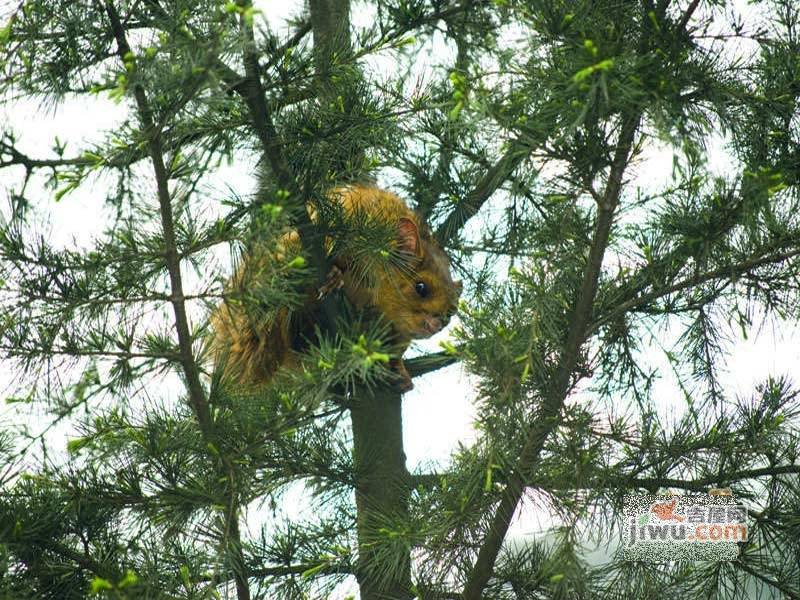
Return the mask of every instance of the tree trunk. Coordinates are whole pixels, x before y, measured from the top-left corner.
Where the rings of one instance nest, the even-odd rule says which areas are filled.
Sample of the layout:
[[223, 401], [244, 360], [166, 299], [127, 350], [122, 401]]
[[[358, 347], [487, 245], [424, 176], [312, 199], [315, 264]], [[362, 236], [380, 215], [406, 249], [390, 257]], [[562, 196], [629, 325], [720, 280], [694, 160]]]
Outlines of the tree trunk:
[[351, 411], [356, 482], [357, 528], [359, 550], [357, 574], [362, 600], [403, 600], [412, 598], [410, 568], [410, 550], [402, 528], [408, 517], [409, 477], [403, 445], [401, 396], [397, 391], [383, 387], [371, 391], [363, 388]]
[[[408, 515], [409, 479], [403, 447], [401, 397], [399, 393], [388, 387], [369, 390], [362, 386], [355, 395], [351, 412], [355, 466], [358, 552], [357, 574], [361, 600], [411, 600], [410, 549], [404, 529]], [[336, 97], [335, 87], [330, 80], [331, 69], [338, 63], [347, 62], [351, 51], [350, 32], [350, 0], [310, 0], [309, 4], [314, 45], [314, 53], [318, 90], [323, 97]], [[345, 101], [345, 113], [350, 111], [349, 101]]]
[[332, 67], [336, 62], [346, 59], [351, 50], [350, 35], [350, 9], [349, 0], [310, 0], [309, 4], [314, 46], [314, 59], [318, 82], [324, 88], [329, 86], [328, 78]]

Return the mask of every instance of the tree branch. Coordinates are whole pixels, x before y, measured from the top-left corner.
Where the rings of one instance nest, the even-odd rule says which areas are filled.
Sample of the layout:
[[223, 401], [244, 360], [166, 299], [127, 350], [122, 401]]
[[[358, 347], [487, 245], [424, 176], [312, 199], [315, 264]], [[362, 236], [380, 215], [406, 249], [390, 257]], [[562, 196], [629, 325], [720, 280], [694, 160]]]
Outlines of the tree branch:
[[[279, 577], [302, 575], [308, 571], [313, 569], [314, 575], [352, 574], [352, 569], [346, 565], [327, 565], [321, 568], [319, 563], [304, 563], [304, 564], [261, 567], [247, 569], [247, 576], [256, 578]], [[216, 575], [199, 578], [199, 581], [209, 582], [216, 586], [230, 580], [231, 574], [214, 574]]]
[[677, 26], [678, 31], [684, 31], [687, 25], [693, 14], [699, 5], [700, 0], [693, 0], [683, 15]]
[[[673, 488], [699, 492], [705, 492], [711, 487], [725, 487], [729, 484], [762, 477], [776, 477], [782, 475], [800, 474], [800, 465], [779, 465], [754, 469], [741, 470], [728, 474], [704, 477], [696, 479], [684, 479], [661, 477], [641, 477], [629, 478], [624, 475], [601, 478], [596, 482], [589, 482], [581, 486], [549, 481], [544, 485], [541, 481], [536, 487], [549, 490], [572, 491], [579, 489], [588, 489], [631, 488], [651, 490], [659, 488]], [[411, 475], [410, 479], [412, 487], [436, 488], [442, 486], [442, 480], [448, 477], [448, 473], [422, 473]], [[506, 483], [501, 472], [492, 477], [495, 482]], [[532, 487], [535, 482], [528, 482]]]
[[63, 166], [78, 166], [91, 164], [90, 160], [79, 157], [71, 158], [47, 159], [34, 159], [19, 151], [11, 144], [9, 144], [4, 141], [0, 141], [0, 155], [7, 154], [11, 158], [4, 160], [0, 159], [0, 168], [18, 165], [22, 165], [29, 171], [40, 168], [55, 168]]
[[283, 44], [274, 50], [271, 57], [264, 66], [264, 69], [269, 69], [283, 59], [287, 50], [298, 45], [302, 40], [311, 30], [311, 21], [306, 21], [299, 25], [294, 34]]
[[733, 563], [739, 568], [761, 581], [778, 590], [787, 598], [791, 600], [800, 600], [800, 594], [788, 587], [784, 584], [766, 575], [751, 567], [740, 558]]
[[520, 455], [519, 466], [510, 478], [480, 549], [475, 563], [469, 574], [463, 593], [464, 600], [479, 600], [490, 577], [516, 507], [523, 494], [531, 470], [537, 463], [546, 439], [557, 424], [557, 419], [564, 402], [572, 374], [575, 369], [590, 319], [603, 259], [616, 208], [619, 201], [623, 177], [642, 114], [636, 114], [624, 118], [603, 197], [598, 204], [595, 230], [583, 281], [577, 296], [573, 315], [558, 368], [551, 383], [548, 396], [543, 399], [539, 413], [528, 433], [525, 444]]
[[[234, 568], [238, 600], [250, 600], [249, 585], [243, 571], [244, 563], [238, 521], [238, 506], [235, 496], [233, 464], [220, 450], [213, 427], [213, 422], [204, 390], [200, 381], [199, 369], [194, 357], [192, 346], [193, 342], [186, 311], [180, 263], [178, 256], [171, 197], [168, 185], [168, 173], [164, 163], [159, 130], [155, 126], [152, 113], [144, 88], [137, 82], [133, 82], [133, 92], [155, 174], [165, 250], [165, 260], [169, 276], [172, 303], [178, 339], [180, 358], [189, 393], [189, 401], [198, 421], [201, 432], [206, 441], [216, 449], [216, 454], [220, 456], [225, 476], [231, 484], [231, 494], [225, 509], [225, 519], [228, 530], [229, 548]], [[105, 8], [117, 46], [120, 59], [124, 62], [131, 49], [127, 41], [124, 27], [111, 1], [106, 0]]]
[[439, 352], [417, 357], [404, 361], [405, 366], [412, 377], [416, 377], [424, 375], [454, 364], [460, 360], [458, 357], [445, 352]]
[[96, 576], [104, 578], [112, 577], [119, 573], [114, 573], [104, 565], [98, 562], [91, 557], [81, 553], [66, 545], [54, 540], [41, 540], [40, 543], [41, 550], [50, 551], [74, 563], [82, 569], [91, 573]]
[[[151, 111], [144, 89], [136, 82], [133, 86], [134, 96], [155, 175], [165, 251], [164, 255], [170, 281], [171, 301], [175, 317], [181, 361], [189, 390], [191, 403], [201, 427], [206, 435], [211, 435], [211, 420], [205, 395], [199, 376], [199, 370], [195, 361], [192, 349], [193, 340], [188, 323], [185, 305], [180, 264], [177, 253], [177, 246], [170, 194], [168, 186], [168, 174], [164, 163], [159, 131], [155, 129]], [[118, 55], [124, 62], [124, 58], [131, 50], [125, 36], [125, 31], [117, 13], [110, 1], [105, 6], [118, 47]]]
[[480, 209], [491, 196], [508, 178], [519, 165], [526, 159], [530, 152], [528, 148], [520, 146], [519, 142], [512, 142], [506, 152], [485, 174], [475, 187], [449, 214], [435, 232], [435, 236], [444, 246], [457, 234], [470, 218], [477, 214]]
[[[800, 465], [779, 465], [763, 468], [743, 470], [728, 474], [723, 477], [717, 476], [710, 476], [692, 480], [686, 480], [670, 478], [638, 478], [629, 481], [642, 489], [665, 488], [675, 488], [696, 491], [703, 491], [710, 487], [715, 485], [723, 487], [727, 484], [744, 480], [770, 476], [773, 477], [786, 474], [800, 474]], [[623, 483], [627, 481], [620, 477], [617, 483]]]
[[618, 316], [656, 300], [673, 293], [699, 285], [706, 282], [725, 277], [732, 278], [746, 273], [756, 267], [777, 263], [800, 255], [796, 242], [790, 242], [786, 244], [792, 249], [750, 259], [702, 273], [695, 274], [666, 288], [656, 290], [635, 298], [630, 299], [621, 303], [615, 303], [614, 309], [596, 321], [588, 330], [587, 335], [591, 335]]

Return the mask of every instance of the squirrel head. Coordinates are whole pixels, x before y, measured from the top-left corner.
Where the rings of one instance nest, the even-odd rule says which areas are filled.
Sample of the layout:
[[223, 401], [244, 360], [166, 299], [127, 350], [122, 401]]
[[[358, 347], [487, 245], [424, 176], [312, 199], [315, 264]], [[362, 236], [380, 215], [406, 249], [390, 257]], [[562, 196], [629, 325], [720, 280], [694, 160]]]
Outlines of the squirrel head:
[[370, 304], [380, 312], [392, 325], [398, 340], [403, 342], [432, 336], [444, 328], [456, 311], [463, 284], [452, 279], [449, 258], [427, 230], [415, 218], [401, 217], [397, 219], [396, 249], [407, 258], [407, 266], [403, 268], [389, 267], [378, 274], [374, 286], [370, 291]]

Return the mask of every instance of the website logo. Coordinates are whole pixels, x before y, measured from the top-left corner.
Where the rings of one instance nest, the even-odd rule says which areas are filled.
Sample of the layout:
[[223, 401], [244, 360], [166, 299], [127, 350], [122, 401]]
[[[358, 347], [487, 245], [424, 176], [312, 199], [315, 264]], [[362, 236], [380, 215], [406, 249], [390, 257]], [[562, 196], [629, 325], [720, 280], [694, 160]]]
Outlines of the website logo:
[[747, 511], [743, 505], [737, 503], [729, 490], [712, 490], [711, 494], [676, 496], [639, 495], [624, 497], [623, 558], [627, 560], [642, 560], [652, 562], [661, 562], [673, 560], [735, 560], [739, 553], [739, 543], [748, 540]]

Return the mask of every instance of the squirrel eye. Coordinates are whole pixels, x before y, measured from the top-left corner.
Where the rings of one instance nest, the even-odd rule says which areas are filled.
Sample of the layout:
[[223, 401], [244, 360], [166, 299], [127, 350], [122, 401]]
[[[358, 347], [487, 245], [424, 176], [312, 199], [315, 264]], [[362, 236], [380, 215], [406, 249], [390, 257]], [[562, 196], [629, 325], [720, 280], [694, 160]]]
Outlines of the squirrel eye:
[[415, 290], [420, 297], [424, 298], [428, 296], [429, 290], [426, 284], [421, 281], [415, 282]]

